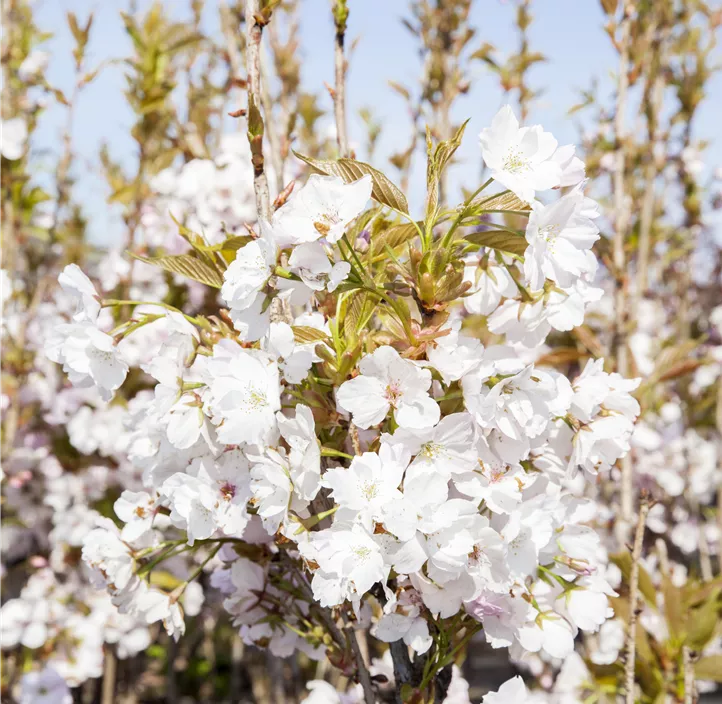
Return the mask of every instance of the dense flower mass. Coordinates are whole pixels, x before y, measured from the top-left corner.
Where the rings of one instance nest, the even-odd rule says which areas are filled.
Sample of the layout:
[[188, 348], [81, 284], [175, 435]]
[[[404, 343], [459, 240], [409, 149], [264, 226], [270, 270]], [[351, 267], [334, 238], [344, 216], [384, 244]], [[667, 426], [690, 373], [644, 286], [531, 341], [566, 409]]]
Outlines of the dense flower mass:
[[[72, 451], [102, 460], [69, 476], [32, 436], [9, 457], [10, 497], [19, 505], [28, 505], [33, 472], [44, 475], [46, 512], [35, 524], [50, 524], [50, 558], [2, 608], [2, 648], [46, 649], [45, 668], [23, 677], [20, 701], [70, 701], [69, 687], [102, 674], [102, 650], [110, 644], [121, 660], [147, 648], [156, 622], [177, 640], [205, 600], [216, 600], [243, 641], [283, 658], [299, 651], [312, 660], [327, 658], [353, 674], [353, 629], [363, 629], [391, 650], [369, 667], [374, 683], [359, 682], [341, 693], [322, 680], [308, 683], [310, 704], [369, 702], [369, 687], [393, 689], [402, 652], [425, 672], [414, 687], [440, 687], [448, 704], [469, 704], [468, 686], [448, 656], [477, 633], [493, 649], [508, 648], [513, 660], [533, 670], [566, 664], [547, 694], [529, 690], [518, 676], [484, 697], [484, 704], [575, 701], [586, 666], [573, 651], [582, 633], [593, 665], [616, 662], [625, 636], [609, 600], [619, 596], [621, 564], [607, 553], [608, 510], [594, 500], [599, 474], [607, 478], [634, 446], [651, 450], [639, 470], [671, 495], [709, 501], [715, 488], [715, 451], [692, 432], [681, 433], [669, 407], [636, 428], [639, 381], [608, 372], [602, 357], [566, 367], [550, 363], [546, 337], [582, 326], [586, 309], [602, 300], [592, 246], [600, 238], [598, 205], [585, 194], [585, 165], [539, 126], [521, 128], [508, 105], [481, 134], [482, 155], [493, 177], [454, 210], [432, 212], [419, 223], [385, 195], [394, 185], [359, 161], [360, 178], [314, 174], [254, 227], [230, 233], [222, 217], [256, 220], [247, 207], [212, 198], [202, 212], [180, 211], [194, 185], [216, 174], [214, 163], [195, 159], [174, 175], [168, 168], [157, 177], [158, 209], [170, 203], [206, 236], [182, 226], [183, 244], [174, 241], [154, 210], [143, 213], [144, 240], [168, 253], [128, 270], [115, 254], [102, 261], [98, 287], [75, 263], [62, 269], [55, 305], [40, 308], [28, 339], [40, 362], [31, 393], [50, 428], [64, 428]], [[669, 466], [676, 447], [699, 458], [687, 486]], [[660, 505], [650, 512], [650, 529], [661, 534], [685, 509]], [[523, 230], [483, 230], [493, 217], [527, 219]], [[113, 494], [113, 520], [91, 505], [109, 491]], [[685, 531], [670, 532], [682, 553], [698, 548]], [[65, 386], [42, 354], [62, 368], [72, 386]], [[235, 174], [236, 142], [230, 141], [227, 167]], [[190, 278], [181, 297], [172, 297], [182, 273]], [[131, 299], [111, 297], [122, 280]], [[483, 192], [494, 182], [503, 188], [492, 196]], [[696, 383], [709, 383], [702, 367]], [[154, 263], [174, 274], [171, 282]]]
[[[75, 307], [71, 322], [55, 325], [45, 349], [77, 388], [95, 387], [103, 399], [111, 399], [133, 366], [132, 338], [163, 324], [164, 337], [142, 368], [157, 385], [127, 413], [128, 454], [143, 483], [122, 492], [114, 507], [122, 528], [103, 518], [83, 539], [82, 555], [96, 585], [105, 587], [118, 611], [143, 623], [161, 622], [176, 636], [185, 630], [180, 598], [201, 570], [208, 570], [245, 642], [266, 646], [278, 656], [299, 649], [316, 658], [323, 652], [319, 638], [303, 627], [302, 615], [311, 609], [350, 606], [358, 619], [372, 606], [375, 637], [384, 642], [400, 641], [420, 655], [435, 646], [429, 624], [452, 618], [469, 633], [482, 628], [491, 647], [566, 659], [579, 630], [596, 633], [611, 613], [607, 597], [615, 595], [598, 535], [584, 524], [590, 514], [566, 486], [578, 470], [607, 471], [627, 450], [639, 406], [629, 394], [637, 383], [605, 372], [600, 358], [572, 380], [531, 360], [529, 349], [541, 345], [551, 328], [566, 329], [582, 318], [596, 264], [589, 250], [598, 236], [595, 205], [582, 193], [583, 170], [572, 157], [556, 157], [556, 140], [539, 128], [520, 128], [506, 107], [482, 135], [483, 154], [496, 180], [530, 203], [523, 265], [500, 250], [480, 248], [461, 263], [468, 293], [461, 300], [468, 311], [485, 315], [498, 340], [485, 348], [463, 324], [463, 308], [442, 297], [419, 270], [408, 269], [409, 286], [418, 287], [413, 307], [397, 294], [384, 294], [372, 254], [356, 253], [345, 233], [369, 203], [371, 176], [347, 183], [335, 176], [313, 176], [228, 260], [219, 293], [226, 310], [211, 318], [144, 306], [108, 335], [102, 312], [116, 303], [104, 299], [75, 264], [60, 275], [61, 289]], [[169, 593], [148, 581], [155, 560], [189, 551], [203, 558], [198, 568]], [[438, 257], [453, 269], [462, 240], [424, 240], [419, 256]], [[534, 193], [563, 184], [574, 188], [548, 205], [534, 200]], [[507, 696], [524, 685], [514, 680], [484, 701]], [[279, 599], [288, 601], [283, 619], [272, 618]], [[375, 322], [378, 315], [393, 321], [387, 333]], [[435, 310], [435, 323], [424, 330], [427, 310]]]
[[[265, 704], [579, 704], [696, 702], [719, 687], [722, 669], [722, 240], [719, 236], [722, 172], [705, 165], [704, 110], [712, 91], [718, 13], [701, 0], [601, 4], [618, 69], [600, 90], [587, 90], [557, 135], [580, 129], [580, 146], [565, 145], [528, 115], [561, 116], [565, 108], [555, 99], [542, 110], [528, 72], [546, 58], [532, 48], [534, 0], [512, 2], [518, 50], [477, 30], [470, 0], [409, 3], [404, 23], [420, 49], [420, 84], [391, 82], [394, 103], [372, 93], [363, 109], [351, 112], [360, 85], [345, 85], [355, 25], [366, 4], [332, 0], [334, 83], [319, 92], [322, 72], [308, 72], [308, 18], [301, 0], [192, 2], [184, 13], [162, 0], [123, 12], [125, 61], [95, 40], [99, 21], [69, 12], [57, 38], [35, 24], [50, 10], [32, 0], [11, 0], [3, 10], [3, 94], [0, 130], [1, 302], [2, 306], [0, 698], [18, 704], [252, 700]], [[78, 130], [83, 94], [107, 71], [122, 71], [125, 134], [111, 118], [91, 134]], [[494, 116], [485, 112], [497, 101], [480, 72], [497, 77], [509, 103]], [[475, 106], [473, 119], [454, 125], [462, 99]], [[466, 131], [478, 119], [490, 119], [474, 145]], [[399, 141], [398, 115], [411, 121], [408, 146]], [[101, 132], [107, 140], [95, 155], [83, 148]], [[60, 140], [43, 133], [64, 123]], [[372, 46], [380, 57], [397, 47]], [[72, 62], [60, 56], [71, 42]]]

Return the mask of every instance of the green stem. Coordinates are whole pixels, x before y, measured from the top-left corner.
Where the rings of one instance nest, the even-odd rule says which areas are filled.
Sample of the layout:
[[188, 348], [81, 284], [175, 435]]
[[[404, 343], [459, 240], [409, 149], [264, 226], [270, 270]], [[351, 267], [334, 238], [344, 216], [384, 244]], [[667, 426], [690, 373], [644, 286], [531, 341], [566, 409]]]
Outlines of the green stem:
[[157, 306], [173, 312], [179, 313], [190, 322], [197, 325], [199, 324], [196, 318], [187, 315], [177, 308], [163, 302], [149, 301], [120, 300], [118, 299], [104, 299], [100, 302], [102, 307], [112, 307], [128, 305], [136, 307], [140, 305], [146, 305]]
[[331, 448], [325, 447], [321, 447], [321, 456], [330, 457], [341, 457], [346, 459], [353, 460], [353, 456], [338, 450]]
[[140, 568], [137, 572], [137, 576], [141, 576], [151, 571], [157, 565], [170, 557], [185, 551], [191, 547], [184, 544], [175, 544], [166, 549], [154, 559]]
[[366, 273], [363, 265], [359, 259], [353, 247], [349, 241], [347, 235], [345, 234], [341, 237], [348, 248], [358, 267], [360, 272], [364, 274]]
[[345, 262], [349, 264], [351, 267], [350, 277], [353, 276], [363, 285], [364, 279], [362, 275], [363, 271], [359, 272], [356, 267], [354, 262], [349, 258], [349, 256], [341, 245], [343, 240], [338, 240], [337, 245], [340, 253]]
[[399, 310], [396, 301], [377, 288], [371, 288], [367, 286], [361, 287], [368, 292], [377, 296], [386, 302], [395, 312], [407, 335], [408, 339], [411, 344], [415, 344], [416, 340], [410, 325], [409, 321], [406, 317], [403, 310]]
[[109, 333], [112, 336], [120, 334], [123, 338], [140, 328], [152, 322], [154, 322], [164, 317], [164, 314], [152, 314], [147, 316], [142, 320], [132, 323], [131, 321], [127, 321], [119, 325]]
[[274, 275], [281, 278], [288, 280], [299, 281], [300, 277], [285, 269], [277, 265], [274, 271]]
[[393, 207], [389, 206], [395, 212], [399, 215], [408, 220], [415, 228], [423, 244], [425, 244], [425, 238], [424, 233], [420, 227], [417, 221], [408, 214]]
[[464, 203], [458, 215], [447, 232], [442, 241], [442, 248], [448, 247], [452, 237], [457, 228], [459, 227], [469, 207], [477, 195], [483, 191], [486, 187], [492, 183], [493, 179], [490, 178], [468, 197]]
[[174, 590], [173, 594], [176, 600], [183, 594], [189, 583], [195, 580], [202, 572], [205, 567], [216, 555], [222, 547], [222, 543], [220, 541], [211, 551], [207, 558], [197, 567], [187, 580]]

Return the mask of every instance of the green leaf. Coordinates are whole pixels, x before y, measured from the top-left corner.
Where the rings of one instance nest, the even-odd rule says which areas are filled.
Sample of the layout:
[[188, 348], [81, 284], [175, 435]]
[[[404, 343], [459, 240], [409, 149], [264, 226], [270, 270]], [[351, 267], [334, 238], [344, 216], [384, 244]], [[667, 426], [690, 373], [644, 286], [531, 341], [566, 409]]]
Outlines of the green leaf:
[[487, 247], [501, 251], [523, 256], [528, 244], [525, 237], [513, 232], [499, 229], [473, 233], [465, 236], [465, 240], [482, 246]]
[[[393, 226], [381, 232], [373, 238], [374, 248], [375, 251], [383, 251], [386, 245], [392, 250], [414, 238], [418, 233], [417, 227], [410, 223], [405, 223]], [[419, 223], [420, 227], [423, 224]]]
[[236, 235], [238, 236], [231, 236], [229, 237], [221, 243], [220, 248], [222, 250], [229, 250], [236, 251], [244, 246], [254, 239], [249, 236]]
[[241, 248], [253, 240], [252, 236], [230, 236], [224, 240], [224, 241], [214, 245], [196, 242], [195, 243], [191, 243], [194, 248], [201, 252], [211, 252], [232, 251], [234, 252]]
[[128, 252], [133, 257], [150, 265], [157, 266], [167, 271], [179, 274], [209, 286], [220, 289], [223, 284], [223, 277], [216, 269], [191, 254], [173, 255], [168, 255], [156, 257], [145, 257]]
[[406, 214], [409, 212], [407, 199], [398, 187], [394, 184], [381, 172], [366, 163], [347, 158], [338, 159], [334, 161], [314, 159], [300, 154], [294, 151], [294, 155], [321, 174], [339, 176], [347, 183], [351, 183], [369, 174], [372, 180], [372, 197], [381, 204], [388, 206]]
[[437, 178], [438, 178], [460, 145], [465, 130], [469, 120], [468, 118], [457, 130], [453, 138], [440, 142], [436, 147], [433, 158]]
[[137, 185], [133, 182], [122, 186], [114, 191], [108, 198], [108, 203], [119, 203], [124, 205], [128, 205], [136, 194], [137, 192]]
[[324, 342], [331, 345], [332, 343], [328, 335], [321, 330], [308, 326], [292, 326], [295, 341], [300, 344], [309, 344], [319, 342]]
[[[664, 601], [664, 610], [666, 622], [671, 637], [681, 642], [685, 640], [687, 627], [686, 620], [686, 609], [683, 603], [682, 593], [681, 589], [675, 586], [668, 577], [663, 577], [662, 582], [662, 590]], [[641, 587], [641, 571], [640, 573], [640, 589]]]
[[[656, 590], [652, 581], [646, 570], [640, 564], [639, 569], [639, 588], [641, 593], [647, 602], [652, 606], [656, 608]], [[630, 552], [624, 552], [616, 553], [609, 556], [611, 561], [618, 567], [622, 573], [624, 581], [628, 585], [630, 580], [632, 560]]]
[[470, 205], [469, 209], [471, 214], [476, 215], [488, 212], [513, 212], [528, 211], [531, 209], [530, 205], [522, 200], [510, 191], [505, 191], [488, 197], [475, 200]]
[[182, 582], [179, 578], [167, 571], [163, 570], [153, 570], [150, 574], [149, 580], [151, 584], [157, 586], [166, 591], [171, 591], [181, 584]]
[[372, 298], [364, 291], [351, 293], [344, 320], [344, 331], [345, 337], [349, 340], [355, 338], [360, 330], [364, 327], [375, 310], [375, 306]]
[[722, 655], [718, 654], [703, 657], [694, 664], [694, 673], [695, 679], [704, 680], [709, 680], [717, 682], [722, 682]]
[[716, 590], [700, 607], [689, 611], [686, 643], [693, 651], [702, 651], [715, 635], [720, 624], [719, 619], [720, 612], [722, 609], [722, 603], [719, 599], [720, 590]]

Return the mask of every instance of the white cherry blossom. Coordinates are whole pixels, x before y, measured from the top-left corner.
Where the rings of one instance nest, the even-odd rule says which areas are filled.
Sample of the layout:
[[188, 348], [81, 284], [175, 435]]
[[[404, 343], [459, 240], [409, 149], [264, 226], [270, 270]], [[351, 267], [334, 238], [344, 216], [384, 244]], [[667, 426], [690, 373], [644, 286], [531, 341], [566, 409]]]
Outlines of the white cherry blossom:
[[427, 394], [431, 383], [431, 373], [411, 361], [402, 359], [396, 350], [389, 346], [383, 346], [363, 358], [359, 364], [360, 375], [341, 385], [337, 393], [337, 400], [340, 407], [352, 414], [353, 420], [359, 428], [366, 429], [383, 421], [391, 410], [398, 425], [403, 428], [418, 428], [431, 427], [438, 422], [440, 415], [438, 404]]
[[128, 367], [121, 350], [115, 343], [112, 337], [96, 328], [92, 323], [82, 323], [60, 324], [54, 329], [45, 350], [46, 354], [51, 361], [61, 364], [68, 377], [75, 386], [82, 388], [95, 385], [104, 400], [110, 400], [126, 378]]
[[526, 704], [529, 700], [527, 690], [523, 680], [519, 675], [502, 684], [498, 691], [489, 693], [482, 698], [482, 704]]
[[276, 247], [270, 237], [262, 236], [238, 249], [236, 256], [224, 273], [224, 281], [221, 291], [222, 297], [232, 311], [244, 311], [252, 307], [259, 296], [261, 289], [265, 286], [273, 271], [276, 261]]
[[270, 355], [259, 350], [243, 348], [231, 340], [223, 339], [214, 346], [213, 355], [208, 362], [208, 371], [211, 381], [204, 400], [217, 427], [218, 439], [225, 444], [241, 443], [264, 444], [271, 441], [277, 433], [275, 413], [280, 409], [280, 394], [278, 365]]
[[28, 672], [21, 677], [19, 704], [72, 704], [73, 697], [68, 686], [62, 676], [49, 665], [42, 670]]
[[367, 175], [356, 181], [347, 185], [340, 177], [311, 174], [303, 188], [293, 194], [289, 200], [274, 214], [272, 226], [275, 235], [282, 247], [312, 242], [324, 237], [330, 244], [338, 241], [351, 221], [359, 215], [365, 207], [371, 195], [372, 184], [371, 177]]
[[563, 288], [571, 286], [574, 281], [589, 271], [590, 266], [597, 267], [594, 259], [588, 260], [586, 253], [599, 237], [599, 231], [593, 220], [599, 216], [594, 202], [584, 196], [580, 187], [575, 189], [550, 205], [533, 204], [526, 231], [526, 238], [529, 245], [525, 253], [524, 270], [527, 281], [534, 291], [543, 288], [545, 278], [552, 280]]
[[94, 286], [90, 280], [76, 264], [68, 264], [58, 277], [58, 282], [65, 293], [73, 297], [77, 305], [76, 311], [73, 316], [74, 322], [84, 322], [95, 323], [101, 310], [100, 298]]
[[557, 147], [557, 140], [539, 125], [521, 128], [510, 106], [503, 106], [492, 121], [491, 127], [483, 130], [480, 135], [480, 140], [484, 162], [491, 170], [491, 176], [526, 202], [532, 204], [536, 192], [550, 189], [560, 185], [562, 172], [561, 166], [553, 157]]
[[467, 261], [464, 271], [464, 280], [472, 284], [469, 294], [463, 300], [464, 306], [468, 313], [485, 316], [494, 312], [503, 298], [514, 298], [518, 293], [518, 288], [506, 268], [491, 260], [479, 266], [478, 261], [472, 259]]

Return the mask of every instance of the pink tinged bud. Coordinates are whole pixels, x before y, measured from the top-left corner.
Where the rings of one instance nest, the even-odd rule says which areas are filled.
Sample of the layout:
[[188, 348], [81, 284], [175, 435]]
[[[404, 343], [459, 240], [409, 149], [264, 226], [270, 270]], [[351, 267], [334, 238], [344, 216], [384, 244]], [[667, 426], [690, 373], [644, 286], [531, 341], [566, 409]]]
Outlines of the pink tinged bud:
[[490, 601], [484, 594], [471, 601], [466, 604], [466, 609], [468, 613], [481, 622], [486, 617], [502, 615], [501, 614], [505, 612], [503, 607]]

